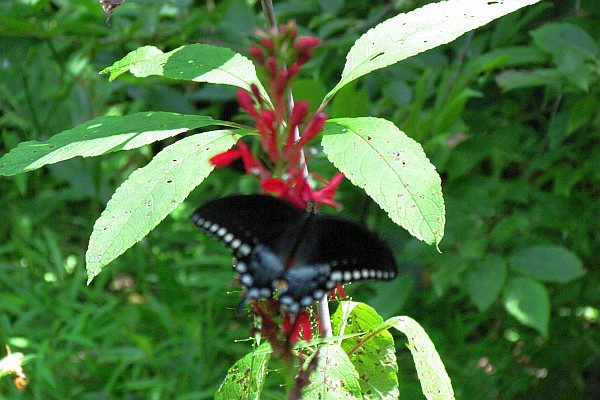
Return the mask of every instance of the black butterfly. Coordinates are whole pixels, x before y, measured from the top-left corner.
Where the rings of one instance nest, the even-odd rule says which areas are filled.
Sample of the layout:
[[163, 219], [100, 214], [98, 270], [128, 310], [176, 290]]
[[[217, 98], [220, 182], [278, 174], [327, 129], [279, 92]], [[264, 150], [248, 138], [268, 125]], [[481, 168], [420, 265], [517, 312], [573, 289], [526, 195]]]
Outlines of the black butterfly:
[[240, 275], [239, 281], [247, 289], [241, 307], [249, 300], [272, 297], [275, 289], [279, 289], [278, 301], [283, 309], [296, 316], [300, 310], [311, 305], [315, 300], [319, 300], [339, 283], [367, 279], [389, 280], [395, 278], [397, 271], [395, 260], [388, 246], [374, 234], [358, 223], [338, 216], [320, 215], [305, 212], [281, 199], [264, 195], [236, 195], [212, 201], [198, 208], [192, 216], [192, 221], [209, 234], [216, 237], [231, 249], [237, 259], [235, 269]]

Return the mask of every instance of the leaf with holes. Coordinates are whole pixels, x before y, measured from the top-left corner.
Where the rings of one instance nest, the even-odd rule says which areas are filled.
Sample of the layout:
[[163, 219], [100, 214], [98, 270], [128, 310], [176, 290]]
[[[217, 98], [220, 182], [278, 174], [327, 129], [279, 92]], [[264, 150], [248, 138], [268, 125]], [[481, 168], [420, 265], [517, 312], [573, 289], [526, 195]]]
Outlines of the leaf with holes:
[[410, 318], [404, 316], [402, 317], [394, 317], [386, 321], [385, 324], [402, 332], [406, 335], [409, 341], [409, 347], [415, 363], [418, 377], [424, 394], [428, 400], [452, 400], [455, 398], [450, 379], [432, 341], [424, 330], [417, 322]]
[[394, 222], [404, 227], [414, 236], [430, 244], [439, 244], [443, 236], [445, 220], [445, 211], [441, 188], [441, 180], [434, 167], [427, 158], [421, 146], [402, 132], [392, 123], [384, 119], [365, 117], [363, 118], [348, 118], [329, 120], [325, 126], [322, 142], [324, 152], [337, 168], [341, 170], [352, 183], [360, 187], [386, 211]]
[[45, 142], [31, 141], [23, 142], [0, 159], [0, 175], [9, 176], [37, 169], [45, 165], [55, 163], [79, 156], [90, 157], [117, 151], [134, 149], [197, 128], [217, 124], [231, 127], [231, 123], [214, 120], [209, 116], [188, 115], [166, 112], [142, 112], [125, 116], [106, 116], [97, 118], [55, 135]]
[[[359, 383], [361, 387], [363, 399], [395, 399], [399, 397], [398, 384], [398, 367], [395, 353], [396, 349], [393, 338], [388, 330], [382, 330], [362, 343], [366, 335], [350, 338], [343, 340], [341, 346], [347, 354], [352, 350], [349, 359], [354, 365], [360, 377]], [[365, 304], [349, 301], [343, 301], [332, 316], [332, 326], [335, 335], [343, 335], [355, 333], [370, 333], [383, 326], [383, 320], [374, 309]]]
[[210, 157], [228, 150], [235, 144], [237, 137], [230, 131], [214, 131], [194, 135], [180, 140], [159, 152], [148, 165], [135, 171], [131, 175], [115, 192], [99, 219], [95, 223], [86, 255], [86, 265], [89, 283], [100, 272], [102, 268], [144, 237], [149, 232], [184, 200], [193, 188], [199, 185], [214, 168], [209, 162]]
[[111, 81], [127, 71], [137, 77], [147, 77], [153, 75], [162, 76], [172, 79], [230, 85], [250, 90], [250, 85], [254, 83], [258, 86], [264, 98], [268, 98], [265, 91], [259, 82], [254, 64], [247, 58], [228, 48], [204, 44], [192, 44], [183, 46], [166, 53], [153, 46], [147, 46], [141, 47], [131, 52], [111, 66], [104, 69], [101, 73], [110, 75], [109, 80]]
[[230, 368], [226, 377], [215, 395], [215, 400], [237, 399], [244, 400], [259, 400], [267, 373], [267, 366], [271, 356], [270, 347], [269, 343], [264, 343], [254, 351], [248, 354], [238, 361]]
[[345, 64], [340, 82], [326, 95], [325, 101], [332, 97], [338, 90], [350, 82], [373, 71], [393, 64], [417, 54], [454, 40], [465, 33], [486, 24], [491, 21], [525, 6], [539, 2], [541, 0], [449, 0], [426, 5], [408, 13], [404, 13], [387, 20], [371, 29], [358, 39], [347, 55]]
[[[318, 352], [314, 353], [318, 358], [316, 368], [310, 376], [310, 383], [302, 392], [302, 398], [328, 400], [361, 399], [358, 395], [361, 389], [358, 380], [358, 373], [342, 348], [336, 344], [327, 344], [320, 347]], [[305, 368], [310, 364], [312, 357], [305, 362]]]

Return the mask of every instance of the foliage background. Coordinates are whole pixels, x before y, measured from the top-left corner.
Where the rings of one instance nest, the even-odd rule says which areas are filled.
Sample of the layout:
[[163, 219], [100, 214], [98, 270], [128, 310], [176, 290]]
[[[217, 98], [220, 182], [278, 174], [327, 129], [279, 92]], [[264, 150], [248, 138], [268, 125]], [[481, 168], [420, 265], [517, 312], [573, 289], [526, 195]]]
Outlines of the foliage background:
[[[385, 317], [407, 314], [422, 324], [437, 346], [460, 399], [600, 398], [600, 274], [600, 201], [600, 94], [599, 85], [600, 4], [595, 0], [567, 1], [554, 0], [509, 15], [450, 44], [376, 72], [341, 90], [326, 111], [332, 117], [372, 115], [387, 118], [422, 144], [442, 176], [448, 223], [440, 253], [408, 236], [358, 190], [346, 182], [339, 195], [346, 214], [377, 230], [392, 246], [405, 274], [392, 283], [351, 285], [349, 291], [355, 299], [369, 303]], [[218, 170], [151, 234], [108, 267], [87, 287], [83, 259], [92, 225], [116, 188], [133, 170], [146, 164], [169, 141], [137, 150], [88, 159], [80, 158], [0, 181], [0, 342], [30, 356], [25, 368], [30, 385], [19, 393], [7, 378], [0, 381], [0, 399], [211, 399], [231, 364], [249, 350], [247, 321], [236, 318], [237, 290], [231, 286], [230, 254], [213, 240], [201, 235], [189, 221], [190, 212], [201, 202], [237, 191], [251, 192], [255, 184], [234, 170]], [[23, 140], [40, 140], [100, 115], [159, 110], [204, 114], [220, 119], [235, 119], [238, 112], [231, 87], [176, 83], [156, 78], [138, 79], [125, 75], [111, 83], [96, 73], [137, 47], [151, 43], [166, 51], [194, 41], [222, 45], [244, 53], [256, 27], [265, 26], [259, 5], [248, 1], [129, 0], [114, 12], [109, 27], [96, 0], [19, 0], [0, 4], [0, 155]], [[428, 1], [289, 1], [276, 3], [280, 23], [295, 18], [302, 31], [324, 40], [294, 94], [316, 104], [338, 79], [348, 48], [366, 29], [387, 18], [424, 4]], [[540, 245], [569, 249], [582, 262], [587, 274], [564, 283], [551, 276], [524, 278], [514, 255]], [[534, 283], [551, 301], [533, 302], [529, 327], [516, 320], [508, 299], [522, 280]], [[410, 356], [399, 336], [397, 341], [402, 399], [422, 399]], [[316, 150], [312, 168], [328, 177], [334, 172]], [[561, 41], [540, 29], [562, 23]], [[264, 398], [281, 398], [273, 381]], [[552, 261], [530, 255], [525, 259], [542, 265]], [[547, 336], [543, 330], [545, 314], [549, 315]]]

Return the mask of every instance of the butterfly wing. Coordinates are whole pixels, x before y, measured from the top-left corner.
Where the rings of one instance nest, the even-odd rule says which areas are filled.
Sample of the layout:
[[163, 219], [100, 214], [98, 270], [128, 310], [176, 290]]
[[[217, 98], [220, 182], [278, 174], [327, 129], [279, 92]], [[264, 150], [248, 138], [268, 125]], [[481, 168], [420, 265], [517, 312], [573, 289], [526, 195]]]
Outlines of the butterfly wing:
[[272, 296], [275, 282], [283, 277], [285, 266], [295, 247], [302, 229], [309, 215], [284, 200], [264, 195], [237, 195], [223, 198], [206, 203], [197, 209], [192, 216], [192, 220], [197, 226], [218, 239], [232, 250], [237, 260], [235, 269], [240, 275], [240, 283], [247, 288], [244, 302], [250, 299], [266, 298]]
[[320, 299], [326, 292], [334, 287], [339, 283], [368, 279], [391, 280], [397, 275], [397, 266], [391, 250], [380, 238], [360, 224], [342, 217], [325, 215], [312, 215], [304, 229], [302, 237], [295, 254], [294, 264], [285, 274], [287, 288], [282, 293], [279, 301], [285, 308], [294, 313]]

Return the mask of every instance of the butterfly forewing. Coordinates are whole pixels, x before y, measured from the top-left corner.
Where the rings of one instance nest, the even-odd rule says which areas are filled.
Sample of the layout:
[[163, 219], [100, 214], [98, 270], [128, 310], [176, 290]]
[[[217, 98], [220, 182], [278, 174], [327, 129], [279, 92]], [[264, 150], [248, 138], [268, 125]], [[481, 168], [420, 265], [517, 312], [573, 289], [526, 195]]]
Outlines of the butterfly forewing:
[[271, 297], [277, 281], [284, 277], [284, 270], [296, 244], [308, 215], [285, 201], [268, 196], [251, 195], [247, 196], [232, 196], [209, 202], [197, 209], [191, 217], [196, 225], [221, 241], [231, 249], [237, 259], [235, 268], [239, 275], [239, 282], [247, 288], [242, 306], [247, 300]]
[[194, 212], [192, 219], [197, 226], [223, 241], [227, 246], [236, 251], [235, 245], [240, 242], [251, 247], [262, 243], [286, 262], [297, 241], [302, 227], [308, 215], [287, 202], [270, 196], [258, 195], [235, 195], [208, 202]]

